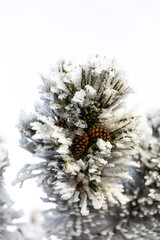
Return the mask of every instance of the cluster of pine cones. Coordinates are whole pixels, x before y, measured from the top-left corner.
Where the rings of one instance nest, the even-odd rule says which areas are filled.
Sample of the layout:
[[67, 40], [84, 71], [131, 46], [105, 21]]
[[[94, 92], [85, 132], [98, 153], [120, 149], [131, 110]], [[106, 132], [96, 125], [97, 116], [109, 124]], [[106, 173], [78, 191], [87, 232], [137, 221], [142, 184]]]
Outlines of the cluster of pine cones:
[[[72, 145], [73, 152], [77, 160], [78, 159], [79, 159], [84, 151], [87, 147], [89, 143], [89, 142], [98, 140], [100, 138], [104, 140], [105, 141], [111, 141], [111, 139], [110, 135], [106, 129], [106, 128], [101, 125], [97, 124], [94, 125], [87, 129], [85, 129], [84, 133], [81, 135], [75, 135], [74, 139], [73, 140], [73, 147]], [[71, 130], [69, 131], [73, 131], [77, 128], [73, 125], [70, 125], [67, 120], [68, 119], [60, 119], [56, 124], [56, 126], [62, 127]]]

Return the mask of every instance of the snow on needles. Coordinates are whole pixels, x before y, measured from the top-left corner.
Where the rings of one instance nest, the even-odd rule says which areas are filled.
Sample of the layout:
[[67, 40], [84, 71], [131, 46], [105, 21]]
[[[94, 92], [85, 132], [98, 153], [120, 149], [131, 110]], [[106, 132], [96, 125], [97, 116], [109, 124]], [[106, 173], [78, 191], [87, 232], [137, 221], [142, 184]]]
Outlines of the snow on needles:
[[[16, 211], [12, 208], [13, 204], [13, 203], [6, 191], [6, 187], [4, 181], [3, 173], [4, 173], [6, 167], [9, 165], [8, 156], [7, 150], [1, 145], [0, 146], [0, 239], [11, 240], [13, 239], [18, 240], [22, 240], [22, 237], [20, 233], [18, 232], [16, 224], [13, 224], [13, 221], [21, 216], [21, 213], [17, 211]], [[12, 227], [12, 229], [8, 229]]]
[[[109, 205], [120, 204], [125, 204], [129, 199], [123, 193], [124, 190], [121, 179], [132, 179], [126, 168], [130, 165], [137, 165], [133, 163], [132, 157], [136, 152], [141, 140], [143, 129], [148, 127], [145, 118], [131, 109], [126, 108], [126, 96], [133, 92], [126, 79], [124, 74], [116, 65], [115, 61], [110, 61], [105, 57], [96, 55], [90, 58], [88, 63], [76, 66], [70, 61], [61, 61], [48, 75], [42, 76], [43, 84], [41, 87], [41, 99], [45, 103], [36, 107], [36, 113], [31, 117], [20, 120], [19, 128], [22, 135], [21, 146], [35, 154], [37, 156], [43, 158], [42, 162], [37, 164], [33, 164], [33, 169], [28, 165], [21, 171], [16, 182], [23, 180], [27, 171], [27, 178], [34, 176], [34, 171], [41, 170], [41, 174], [37, 175], [39, 183], [52, 201], [58, 204], [62, 201], [68, 201], [68, 204], [78, 204], [81, 214], [84, 215], [90, 214], [87, 206], [92, 206], [96, 209], [107, 209]], [[109, 140], [105, 141], [102, 135], [96, 139], [91, 139], [88, 130], [94, 126], [102, 126], [108, 134]], [[81, 148], [77, 143], [77, 147], [82, 152], [78, 158], [74, 151], [75, 146], [74, 141], [76, 135], [77, 136], [88, 143]], [[83, 139], [88, 133], [88, 138]]]

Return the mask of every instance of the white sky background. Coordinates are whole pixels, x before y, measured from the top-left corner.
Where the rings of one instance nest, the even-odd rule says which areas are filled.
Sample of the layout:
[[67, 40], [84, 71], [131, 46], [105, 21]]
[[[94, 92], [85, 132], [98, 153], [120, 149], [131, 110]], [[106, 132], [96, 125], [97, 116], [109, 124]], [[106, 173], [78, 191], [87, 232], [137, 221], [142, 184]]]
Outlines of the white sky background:
[[0, 0], [0, 113], [0, 133], [5, 140], [5, 145], [9, 152], [10, 161], [11, 165], [6, 172], [6, 179], [9, 193], [14, 201], [16, 201], [15, 208], [23, 208], [26, 213], [34, 207], [44, 207], [39, 198], [41, 191], [37, 188], [34, 180], [24, 184], [23, 190], [16, 187], [10, 187], [10, 183], [15, 177], [18, 170], [27, 162], [36, 162], [36, 159], [31, 157], [31, 154], [19, 148], [18, 143], [19, 136], [18, 131], [15, 127], [18, 120], [20, 109], [24, 109], [28, 112], [33, 110], [34, 102], [39, 98], [37, 86], [41, 84], [41, 80], [39, 74], [52, 65], [60, 58], [68, 58], [78, 62], [85, 61], [89, 55], [99, 53], [103, 54], [108, 53], [116, 58], [118, 63], [128, 72], [128, 77], [138, 91], [138, 95], [144, 110], [147, 111], [152, 108], [158, 107], [160, 102], [160, 93], [159, 95], [160, 81], [160, 0], [65, 0]]

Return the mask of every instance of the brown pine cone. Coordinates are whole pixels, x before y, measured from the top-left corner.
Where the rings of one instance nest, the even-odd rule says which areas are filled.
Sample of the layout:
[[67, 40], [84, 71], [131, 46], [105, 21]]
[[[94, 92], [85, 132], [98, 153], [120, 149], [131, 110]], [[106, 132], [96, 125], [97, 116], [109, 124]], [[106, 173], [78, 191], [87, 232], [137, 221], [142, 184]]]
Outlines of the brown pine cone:
[[62, 119], [64, 118], [61, 119], [55, 123], [55, 125], [61, 127], [66, 128], [70, 127], [68, 125], [68, 123], [67, 119]]
[[63, 119], [61, 119], [55, 123], [55, 125], [69, 130], [72, 131], [74, 131], [76, 128], [77, 127], [72, 124], [69, 124], [67, 119], [61, 118]]
[[101, 125], [97, 124], [89, 128], [88, 133], [88, 134], [90, 138], [91, 139], [96, 140], [100, 138], [104, 140], [105, 141], [111, 141], [111, 139], [110, 135], [106, 129], [106, 128]]
[[79, 192], [83, 192], [84, 190], [84, 186], [82, 182], [81, 180], [80, 183], [79, 181], [76, 187]]
[[76, 135], [73, 140], [73, 150], [76, 157], [78, 159], [81, 157], [82, 153], [86, 148], [88, 144], [89, 140], [89, 139], [88, 135], [85, 131], [82, 136], [80, 135]]

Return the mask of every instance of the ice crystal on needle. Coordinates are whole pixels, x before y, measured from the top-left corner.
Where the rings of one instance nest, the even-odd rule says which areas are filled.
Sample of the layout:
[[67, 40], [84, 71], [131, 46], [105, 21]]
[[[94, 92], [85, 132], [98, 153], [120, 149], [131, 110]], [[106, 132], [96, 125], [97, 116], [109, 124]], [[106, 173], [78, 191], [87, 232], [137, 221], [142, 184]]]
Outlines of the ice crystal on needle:
[[131, 179], [130, 175], [125, 168], [131, 165], [139, 166], [131, 161], [131, 156], [136, 153], [136, 149], [140, 142], [141, 136], [141, 130], [143, 127], [147, 128], [146, 124], [143, 118], [125, 106], [125, 99], [128, 94], [132, 92], [132, 88], [128, 84], [123, 73], [119, 70], [114, 61], [109, 61], [106, 57], [96, 56], [89, 59], [87, 64], [76, 66], [68, 61], [61, 61], [48, 75], [42, 76], [43, 84], [41, 87], [41, 97], [44, 103], [42, 106], [37, 106], [35, 115], [27, 117], [23, 116], [20, 121], [19, 127], [22, 137], [21, 146], [25, 148], [44, 160], [39, 163], [25, 166], [19, 174], [17, 181], [22, 182], [26, 179], [32, 177], [37, 177], [39, 183], [47, 194], [49, 201], [58, 203], [59, 210], [63, 211], [60, 206], [70, 206], [75, 205], [79, 207], [81, 215], [88, 215], [91, 206], [96, 209], [107, 209], [109, 205], [120, 204], [124, 204], [129, 200], [123, 193], [124, 190], [121, 179]]

